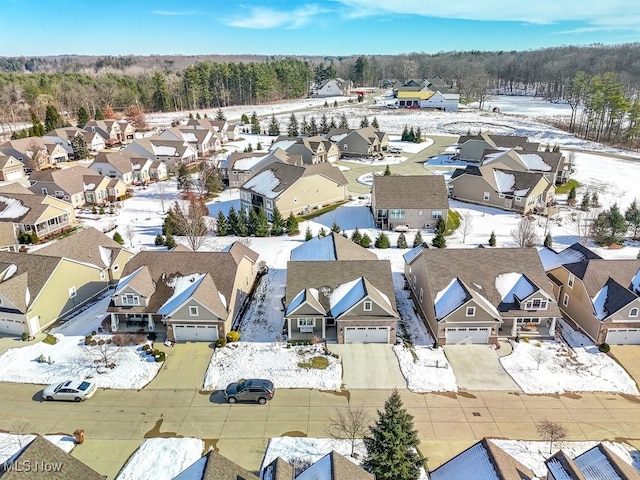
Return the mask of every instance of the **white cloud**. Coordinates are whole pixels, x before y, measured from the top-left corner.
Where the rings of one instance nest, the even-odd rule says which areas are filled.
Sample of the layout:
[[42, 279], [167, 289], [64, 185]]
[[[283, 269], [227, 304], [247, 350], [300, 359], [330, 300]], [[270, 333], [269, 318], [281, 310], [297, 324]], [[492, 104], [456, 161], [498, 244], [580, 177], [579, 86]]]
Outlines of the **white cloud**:
[[299, 28], [308, 24], [315, 16], [328, 11], [316, 5], [307, 5], [294, 10], [280, 11], [266, 7], [254, 7], [248, 8], [249, 12], [241, 17], [232, 18], [227, 22], [230, 26], [253, 29], [268, 29], [281, 27], [290, 28]]

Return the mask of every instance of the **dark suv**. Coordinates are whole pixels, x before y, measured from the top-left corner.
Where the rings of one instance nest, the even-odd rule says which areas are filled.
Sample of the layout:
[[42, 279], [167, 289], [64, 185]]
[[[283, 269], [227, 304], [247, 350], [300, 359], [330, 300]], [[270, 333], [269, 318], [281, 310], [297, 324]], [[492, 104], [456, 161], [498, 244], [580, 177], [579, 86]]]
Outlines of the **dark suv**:
[[225, 397], [229, 403], [233, 404], [240, 401], [252, 401], [264, 404], [274, 396], [275, 392], [274, 386], [271, 381], [262, 379], [249, 379], [229, 384], [226, 388], [224, 392]]

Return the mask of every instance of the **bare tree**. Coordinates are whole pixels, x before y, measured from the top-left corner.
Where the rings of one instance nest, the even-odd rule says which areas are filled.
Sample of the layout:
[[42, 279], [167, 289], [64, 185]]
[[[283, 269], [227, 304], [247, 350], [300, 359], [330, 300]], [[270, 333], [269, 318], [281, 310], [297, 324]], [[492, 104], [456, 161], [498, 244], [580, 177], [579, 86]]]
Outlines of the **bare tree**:
[[207, 216], [208, 211], [206, 206], [196, 198], [192, 198], [187, 201], [175, 201], [173, 210], [174, 218], [177, 227], [176, 232], [186, 237], [188, 245], [194, 252], [203, 246], [206, 241], [208, 235], [213, 231], [214, 227], [213, 219]]
[[155, 187], [161, 204], [161, 209], [162, 213], [165, 213], [165, 209], [166, 189], [166, 183], [164, 182], [158, 182]]
[[127, 223], [123, 226], [124, 230], [124, 233], [129, 243], [131, 248], [133, 248], [133, 238], [135, 234], [134, 228], [132, 223]]
[[515, 229], [511, 231], [511, 235], [518, 247], [522, 248], [535, 246], [539, 241], [534, 222], [530, 221], [524, 216], [520, 221]]
[[536, 370], [539, 370], [540, 366], [543, 361], [545, 357], [544, 350], [541, 348], [536, 348], [531, 354], [532, 357], [536, 363]]
[[463, 236], [463, 243], [467, 242], [466, 241], [466, 236], [472, 232], [473, 228], [473, 216], [469, 213], [462, 217], [462, 219], [460, 225]]
[[329, 425], [327, 428], [327, 433], [330, 437], [340, 439], [346, 439], [350, 441], [351, 447], [351, 456], [355, 456], [355, 447], [358, 440], [362, 439], [365, 435], [369, 433], [369, 428], [373, 421], [371, 416], [362, 408], [354, 408], [347, 406], [348, 407], [336, 410], [336, 416], [329, 419]]
[[544, 440], [550, 442], [549, 454], [552, 454], [553, 444], [566, 438], [568, 433], [567, 429], [562, 425], [558, 423], [545, 419], [544, 419], [536, 426], [538, 435]]

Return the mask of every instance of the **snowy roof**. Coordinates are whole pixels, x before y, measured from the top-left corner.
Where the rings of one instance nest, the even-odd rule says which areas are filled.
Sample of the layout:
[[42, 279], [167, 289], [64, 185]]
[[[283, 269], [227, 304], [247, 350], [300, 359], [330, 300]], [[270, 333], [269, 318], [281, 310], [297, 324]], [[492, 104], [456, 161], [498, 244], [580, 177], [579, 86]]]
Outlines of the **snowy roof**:
[[427, 247], [424, 243], [420, 245], [403, 254], [403, 257], [405, 264], [410, 264], [423, 250], [427, 248]]
[[169, 315], [190, 297], [200, 284], [206, 275], [203, 274], [193, 274], [186, 276], [180, 276], [172, 277], [166, 285], [174, 289], [174, 294], [158, 309], [158, 313], [165, 315]]
[[153, 148], [154, 152], [155, 155], [166, 156], [174, 156], [177, 154], [177, 150], [175, 147], [171, 146], [163, 145], [159, 145], [153, 144]]
[[515, 183], [515, 176], [506, 172], [498, 170], [493, 170], [495, 180], [498, 191], [502, 193], [514, 191], [513, 190]]
[[497, 474], [487, 451], [481, 443], [477, 443], [470, 448], [455, 457], [439, 467], [431, 473], [431, 480], [458, 480], [463, 479], [486, 480], [501, 480]]
[[335, 245], [333, 241], [333, 236], [320, 237], [315, 237], [292, 250], [290, 256], [291, 260], [295, 261], [336, 260]]
[[275, 150], [276, 148], [280, 148], [286, 151], [289, 148], [293, 145], [297, 143], [297, 141], [295, 140], [283, 140], [281, 141], [276, 142], [268, 149], [271, 150]]
[[4, 196], [0, 196], [0, 203], [4, 203], [6, 207], [0, 211], [0, 218], [13, 219], [21, 218], [29, 212], [29, 208], [27, 207], [18, 199]]
[[334, 317], [338, 317], [366, 296], [366, 292], [364, 284], [364, 279], [361, 277], [357, 279], [340, 285], [335, 289], [333, 291], [330, 298], [330, 315]]
[[551, 166], [544, 162], [544, 161], [540, 155], [533, 153], [519, 153], [518, 155], [522, 160], [529, 170], [544, 171], [550, 171], [552, 170]]
[[538, 253], [543, 265], [545, 271], [548, 271], [559, 266], [566, 264], [578, 262], [584, 260], [584, 255], [580, 252], [571, 248], [567, 248], [559, 252], [557, 252], [547, 247], [538, 247]]
[[601, 289], [600, 289], [592, 299], [595, 315], [600, 321], [607, 317], [608, 314], [605, 307], [607, 301], [608, 293], [608, 285], [606, 285]]
[[182, 130], [181, 132], [183, 137], [185, 141], [192, 143], [197, 143], [198, 139], [195, 133], [193, 132], [189, 132]]
[[280, 180], [275, 175], [273, 171], [269, 169], [270, 170], [265, 170], [259, 173], [254, 177], [247, 181], [242, 187], [246, 189], [250, 189], [259, 194], [263, 195], [268, 198], [276, 198], [283, 190], [274, 191], [280, 184]]
[[538, 290], [524, 274], [513, 272], [498, 275], [495, 280], [495, 286], [500, 295], [503, 303], [515, 303], [516, 299], [521, 300], [527, 297]]
[[253, 168], [265, 158], [264, 156], [259, 156], [257, 157], [248, 157], [237, 160], [235, 162], [233, 165], [233, 170], [238, 170], [247, 171]]
[[466, 302], [470, 297], [464, 286], [460, 282], [458, 278], [454, 278], [445, 289], [442, 290], [437, 293], [434, 301], [434, 305], [437, 319], [441, 319], [447, 316]]
[[344, 134], [335, 135], [331, 136], [330, 140], [334, 142], [338, 142], [342, 140], [350, 134], [348, 133], [342, 133]]
[[573, 460], [583, 474], [586, 480], [622, 480], [622, 477], [616, 471], [607, 457], [597, 446], [591, 449], [578, 456]]

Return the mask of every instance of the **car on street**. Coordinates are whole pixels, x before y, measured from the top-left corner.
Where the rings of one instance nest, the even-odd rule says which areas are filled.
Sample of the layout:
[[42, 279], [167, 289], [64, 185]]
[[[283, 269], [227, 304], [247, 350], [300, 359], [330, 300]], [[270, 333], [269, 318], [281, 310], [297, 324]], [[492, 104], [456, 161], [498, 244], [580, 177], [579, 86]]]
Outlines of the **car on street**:
[[92, 397], [95, 393], [97, 389], [97, 385], [95, 383], [85, 380], [68, 380], [63, 382], [50, 385], [44, 389], [42, 395], [44, 399], [48, 401], [59, 400], [75, 401], [77, 402], [85, 400]]
[[260, 379], [247, 379], [229, 384], [224, 391], [225, 399], [231, 404], [238, 402], [256, 402], [264, 405], [267, 401], [272, 399], [275, 393], [275, 389], [273, 384], [270, 380]]

